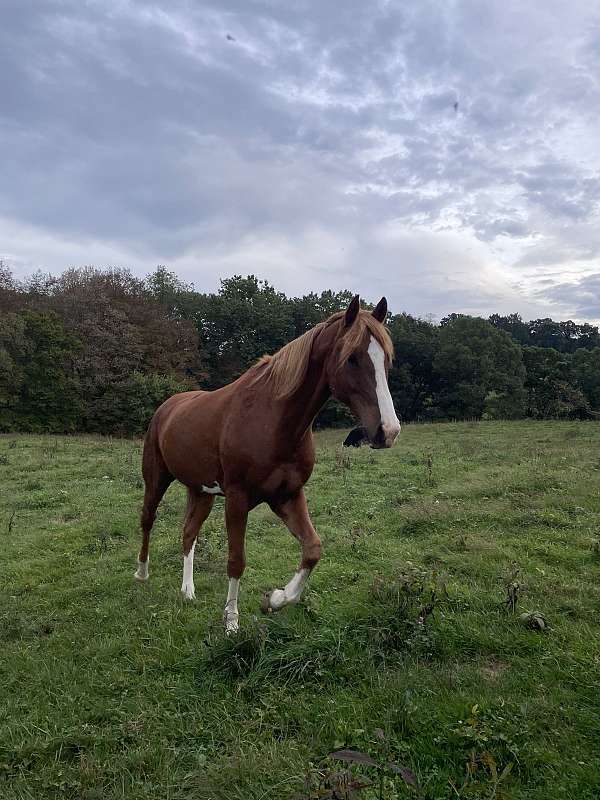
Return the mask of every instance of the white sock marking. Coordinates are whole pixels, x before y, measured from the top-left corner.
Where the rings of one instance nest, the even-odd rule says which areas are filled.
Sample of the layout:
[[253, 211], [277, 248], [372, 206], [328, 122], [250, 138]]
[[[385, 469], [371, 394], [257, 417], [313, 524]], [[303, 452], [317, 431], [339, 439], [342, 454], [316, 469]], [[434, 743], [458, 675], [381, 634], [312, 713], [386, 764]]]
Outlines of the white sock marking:
[[388, 384], [385, 371], [385, 355], [382, 346], [372, 335], [371, 337], [368, 349], [368, 353], [374, 365], [376, 382], [376, 392], [380, 413], [382, 427], [385, 435], [387, 446], [392, 446], [396, 439], [400, 431], [401, 427], [395, 411]]
[[234, 578], [230, 578], [229, 583], [227, 599], [224, 612], [224, 619], [226, 634], [236, 633], [239, 628], [238, 597], [240, 580]]
[[193, 574], [194, 554], [196, 543], [195, 539], [188, 554], [184, 556], [183, 576], [181, 591], [187, 600], [195, 600], [195, 590]]
[[274, 611], [278, 610], [284, 606], [290, 604], [296, 604], [300, 599], [305, 585], [310, 573], [310, 569], [304, 568], [297, 572], [283, 589], [276, 589], [272, 591], [269, 602], [271, 607]]
[[146, 562], [142, 562], [138, 560], [137, 565], [138, 563], [137, 569], [134, 575], [135, 578], [140, 581], [146, 581], [149, 576], [148, 561], [149, 563], [149, 555]]
[[215, 485], [214, 487], [209, 487], [202, 484], [202, 491], [209, 494], [219, 494], [224, 495], [223, 491], [218, 482], [214, 481]]

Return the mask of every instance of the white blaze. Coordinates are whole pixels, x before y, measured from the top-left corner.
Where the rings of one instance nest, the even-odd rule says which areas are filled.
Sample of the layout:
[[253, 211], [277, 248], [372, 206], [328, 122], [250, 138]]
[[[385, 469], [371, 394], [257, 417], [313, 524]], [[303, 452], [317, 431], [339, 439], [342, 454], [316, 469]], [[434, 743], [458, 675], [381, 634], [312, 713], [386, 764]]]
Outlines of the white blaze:
[[368, 348], [368, 353], [374, 366], [376, 382], [376, 393], [380, 412], [381, 422], [388, 446], [393, 444], [400, 431], [400, 423], [396, 415], [391, 395], [389, 390], [385, 368], [385, 356], [384, 351], [380, 343], [372, 336]]
[[196, 543], [195, 539], [188, 554], [184, 556], [183, 577], [181, 591], [186, 598], [187, 599], [191, 600], [195, 599], [195, 591], [193, 575], [194, 554]]

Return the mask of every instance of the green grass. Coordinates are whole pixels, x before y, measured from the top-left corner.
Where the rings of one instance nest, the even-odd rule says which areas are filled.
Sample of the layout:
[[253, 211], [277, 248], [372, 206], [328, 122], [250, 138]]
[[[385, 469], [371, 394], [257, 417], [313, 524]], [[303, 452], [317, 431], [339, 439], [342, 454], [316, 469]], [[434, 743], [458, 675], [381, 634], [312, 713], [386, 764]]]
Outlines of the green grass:
[[[400, 763], [415, 772], [420, 786], [415, 790], [389, 772], [381, 785], [372, 768], [354, 767], [354, 771], [376, 779], [358, 798], [388, 798], [598, 798], [600, 794], [600, 522], [600, 426], [590, 423], [540, 423], [522, 422], [407, 426], [393, 451], [341, 451], [342, 432], [319, 434], [317, 467], [307, 489], [313, 519], [324, 543], [324, 555], [302, 604], [267, 618], [259, 614], [262, 591], [287, 582], [298, 562], [298, 546], [266, 507], [251, 513], [247, 539], [248, 561], [240, 602], [242, 631], [228, 640], [220, 630], [226, 590], [223, 506], [219, 498], [196, 552], [196, 603], [181, 600], [180, 526], [185, 493], [174, 485], [162, 505], [152, 538], [149, 583], [134, 583], [141, 495], [140, 442], [113, 439], [21, 436], [0, 436], [0, 798], [119, 798], [269, 800], [319, 796], [314, 787], [332, 782], [339, 767], [326, 756], [342, 746]], [[530, 630], [519, 618], [527, 610], [542, 612], [549, 625], [545, 631]], [[517, 614], [504, 606], [511, 574], [519, 568]], [[417, 621], [436, 586], [435, 609], [422, 626]], [[302, 788], [308, 774], [314, 790]]]

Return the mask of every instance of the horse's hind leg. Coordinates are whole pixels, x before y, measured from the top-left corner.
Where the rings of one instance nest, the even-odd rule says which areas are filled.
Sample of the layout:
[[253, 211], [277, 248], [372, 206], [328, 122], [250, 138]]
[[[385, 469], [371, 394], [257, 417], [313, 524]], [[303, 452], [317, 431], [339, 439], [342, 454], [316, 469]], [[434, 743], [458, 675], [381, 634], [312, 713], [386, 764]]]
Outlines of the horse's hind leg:
[[193, 575], [194, 551], [199, 530], [211, 511], [214, 503], [214, 494], [198, 493], [189, 488], [188, 493], [188, 501], [183, 532], [183, 575], [181, 591], [185, 598], [191, 600], [195, 599], [195, 591]]
[[138, 565], [134, 577], [138, 580], [143, 581], [147, 580], [149, 575], [148, 566], [150, 533], [156, 517], [156, 510], [167, 489], [174, 479], [166, 467], [157, 447], [151, 439], [150, 431], [144, 444], [143, 461], [143, 466], [142, 470], [145, 483], [145, 492], [141, 516], [142, 542], [138, 558]]

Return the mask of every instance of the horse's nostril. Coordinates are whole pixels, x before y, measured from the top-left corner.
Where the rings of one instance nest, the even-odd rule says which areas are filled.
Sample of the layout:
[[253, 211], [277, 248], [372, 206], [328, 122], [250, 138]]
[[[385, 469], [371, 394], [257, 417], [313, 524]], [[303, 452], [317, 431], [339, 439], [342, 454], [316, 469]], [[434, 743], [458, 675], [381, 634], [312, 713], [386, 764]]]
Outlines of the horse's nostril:
[[375, 435], [374, 440], [375, 445], [384, 445], [386, 440], [385, 433], [381, 424], [380, 424]]

